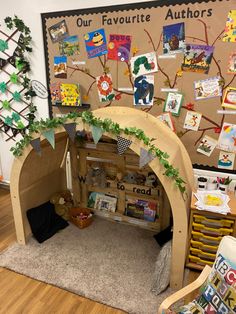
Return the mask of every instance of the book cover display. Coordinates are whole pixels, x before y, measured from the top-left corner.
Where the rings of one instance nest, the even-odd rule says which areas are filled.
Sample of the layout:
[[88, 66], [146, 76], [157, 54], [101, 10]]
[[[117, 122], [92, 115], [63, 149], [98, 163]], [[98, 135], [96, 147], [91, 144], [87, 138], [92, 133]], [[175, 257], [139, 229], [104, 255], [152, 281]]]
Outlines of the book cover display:
[[[57, 12], [51, 12], [43, 15], [43, 24], [45, 39], [46, 65], [48, 70], [50, 83], [55, 83], [59, 78], [61, 83], [78, 82], [83, 93], [82, 97], [83, 103], [90, 104], [91, 110], [107, 106], [117, 106], [132, 107], [149, 113], [156, 117], [163, 113], [170, 113], [175, 124], [176, 132], [188, 151], [193, 164], [197, 165], [218, 167], [219, 148], [215, 148], [210, 157], [197, 151], [199, 144], [205, 135], [218, 141], [219, 135], [225, 121], [235, 125], [235, 115], [232, 111], [236, 105], [232, 104], [233, 94], [229, 92], [229, 99], [223, 103], [223, 97], [227, 87], [236, 88], [236, 75], [235, 24], [235, 9], [233, 0], [200, 1], [193, 1], [186, 6], [181, 1], [177, 0], [176, 5], [171, 1], [162, 6], [158, 1], [109, 7], [105, 11], [101, 8], [66, 11], [61, 15]], [[53, 65], [54, 56], [67, 57], [67, 68], [62, 75], [67, 76], [68, 82], [61, 78], [58, 72], [54, 78]], [[196, 128], [194, 121], [188, 115], [188, 122], [184, 120], [188, 111], [202, 113], [200, 127]], [[148, 80], [147, 89], [141, 90], [139, 85], [143, 80], [138, 81], [140, 77], [153, 75], [153, 82]], [[75, 35], [73, 43], [78, 44], [78, 48], [73, 56], [65, 47]], [[181, 93], [183, 102], [179, 103], [175, 96], [165, 104], [167, 93]], [[52, 41], [49, 30], [51, 27], [60, 30], [55, 42]], [[61, 110], [54, 105], [51, 109], [54, 115]], [[66, 25], [65, 31], [62, 24], [63, 20]], [[110, 77], [104, 80], [105, 73]]]
[[140, 200], [131, 199], [127, 200], [125, 214], [128, 216], [135, 218], [142, 219], [148, 221], [154, 222], [156, 218], [157, 214], [157, 205], [156, 203], [144, 200]]
[[70, 84], [62, 83], [60, 87], [61, 89], [61, 105], [64, 106], [79, 106], [81, 105], [80, 88], [78, 84]]
[[225, 93], [223, 98], [222, 107], [233, 109], [235, 109], [236, 111], [236, 88], [232, 87], [227, 87], [225, 91]]

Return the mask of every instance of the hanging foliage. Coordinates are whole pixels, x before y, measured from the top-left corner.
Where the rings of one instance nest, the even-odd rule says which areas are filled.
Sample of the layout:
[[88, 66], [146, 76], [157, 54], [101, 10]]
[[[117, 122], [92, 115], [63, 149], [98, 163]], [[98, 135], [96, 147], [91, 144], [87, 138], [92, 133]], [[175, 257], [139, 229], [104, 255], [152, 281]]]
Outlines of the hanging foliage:
[[76, 123], [78, 118], [81, 118], [83, 123], [100, 128], [105, 132], [110, 133], [115, 136], [126, 135], [130, 135], [134, 136], [145, 144], [147, 148], [147, 151], [151, 153], [154, 157], [159, 159], [159, 161], [163, 166], [164, 170], [163, 174], [170, 178], [174, 180], [175, 184], [183, 194], [185, 191], [185, 184], [184, 180], [180, 177], [179, 170], [175, 168], [169, 163], [168, 159], [169, 157], [167, 153], [162, 151], [153, 144], [153, 139], [149, 138], [144, 132], [144, 131], [135, 127], [121, 128], [118, 123], [114, 122], [110, 119], [105, 119], [103, 120], [94, 116], [92, 112], [85, 111], [81, 113], [70, 113], [62, 117], [37, 121], [29, 126], [29, 132], [25, 135], [23, 139], [17, 142], [15, 146], [11, 148], [13, 155], [17, 157], [22, 155], [24, 148], [29, 145], [33, 138], [33, 133], [41, 133], [47, 130], [53, 129], [62, 126], [72, 120]]

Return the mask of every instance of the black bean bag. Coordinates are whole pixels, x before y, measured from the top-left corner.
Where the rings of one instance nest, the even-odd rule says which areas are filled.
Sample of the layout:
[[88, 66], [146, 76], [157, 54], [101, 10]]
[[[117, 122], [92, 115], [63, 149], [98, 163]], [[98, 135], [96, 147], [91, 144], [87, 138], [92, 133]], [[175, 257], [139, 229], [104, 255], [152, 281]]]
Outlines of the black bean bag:
[[54, 205], [49, 202], [49, 201], [45, 203], [33, 208], [29, 209], [26, 214], [33, 234], [36, 239], [40, 244], [51, 237], [60, 230], [63, 229], [69, 225], [67, 221], [66, 221], [57, 214], [56, 214], [54, 209]]

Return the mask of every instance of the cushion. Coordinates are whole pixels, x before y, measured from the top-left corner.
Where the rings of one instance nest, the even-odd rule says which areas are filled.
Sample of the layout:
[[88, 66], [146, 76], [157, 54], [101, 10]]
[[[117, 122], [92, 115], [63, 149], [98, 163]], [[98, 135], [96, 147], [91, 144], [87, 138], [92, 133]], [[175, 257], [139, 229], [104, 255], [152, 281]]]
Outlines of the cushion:
[[211, 272], [206, 283], [202, 288], [201, 294], [193, 301], [187, 305], [181, 308], [178, 313], [192, 313], [196, 314], [201, 313], [218, 314], [236, 313], [236, 238], [230, 236], [226, 236], [222, 238], [222, 239], [218, 248], [217, 255]]
[[62, 229], [63, 229], [68, 226], [68, 224], [65, 220], [55, 213], [54, 206], [54, 205], [49, 202], [40, 205], [36, 207], [32, 208], [27, 211], [27, 216], [31, 229], [32, 232], [34, 236], [39, 243], [41, 243], [53, 236], [55, 233]]
[[171, 261], [171, 247], [172, 241], [168, 241], [161, 249], [156, 261], [154, 275], [152, 286], [152, 292], [156, 295], [160, 294], [163, 291], [168, 287], [170, 281]]

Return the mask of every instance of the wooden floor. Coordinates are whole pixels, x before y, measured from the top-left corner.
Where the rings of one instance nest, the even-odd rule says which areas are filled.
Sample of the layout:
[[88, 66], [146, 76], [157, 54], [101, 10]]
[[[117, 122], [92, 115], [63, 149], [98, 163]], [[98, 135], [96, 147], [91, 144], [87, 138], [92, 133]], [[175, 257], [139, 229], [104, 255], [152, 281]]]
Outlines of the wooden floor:
[[[79, 296], [61, 289], [18, 274], [3, 268], [0, 268], [0, 313], [9, 314], [21, 313], [24, 314], [28, 313], [32, 314], [37, 313], [50, 314], [54, 313], [67, 314], [77, 313], [80, 314], [121, 314], [126, 312], [118, 310]], [[10, 244], [16, 240], [13, 219], [12, 210], [9, 191], [0, 188], [0, 251], [6, 249]], [[190, 282], [196, 278], [196, 274], [191, 271], [188, 281]]]
[[[33, 314], [38, 313], [49, 314], [57, 313], [64, 314], [71, 314], [75, 313], [82, 314], [121, 314], [125, 312], [98, 303], [50, 285], [26, 277], [0, 267], [0, 313], [9, 314], [19, 313], [24, 314], [28, 313]], [[0, 250], [3, 250], [9, 246], [16, 239], [9, 191], [0, 188]]]

